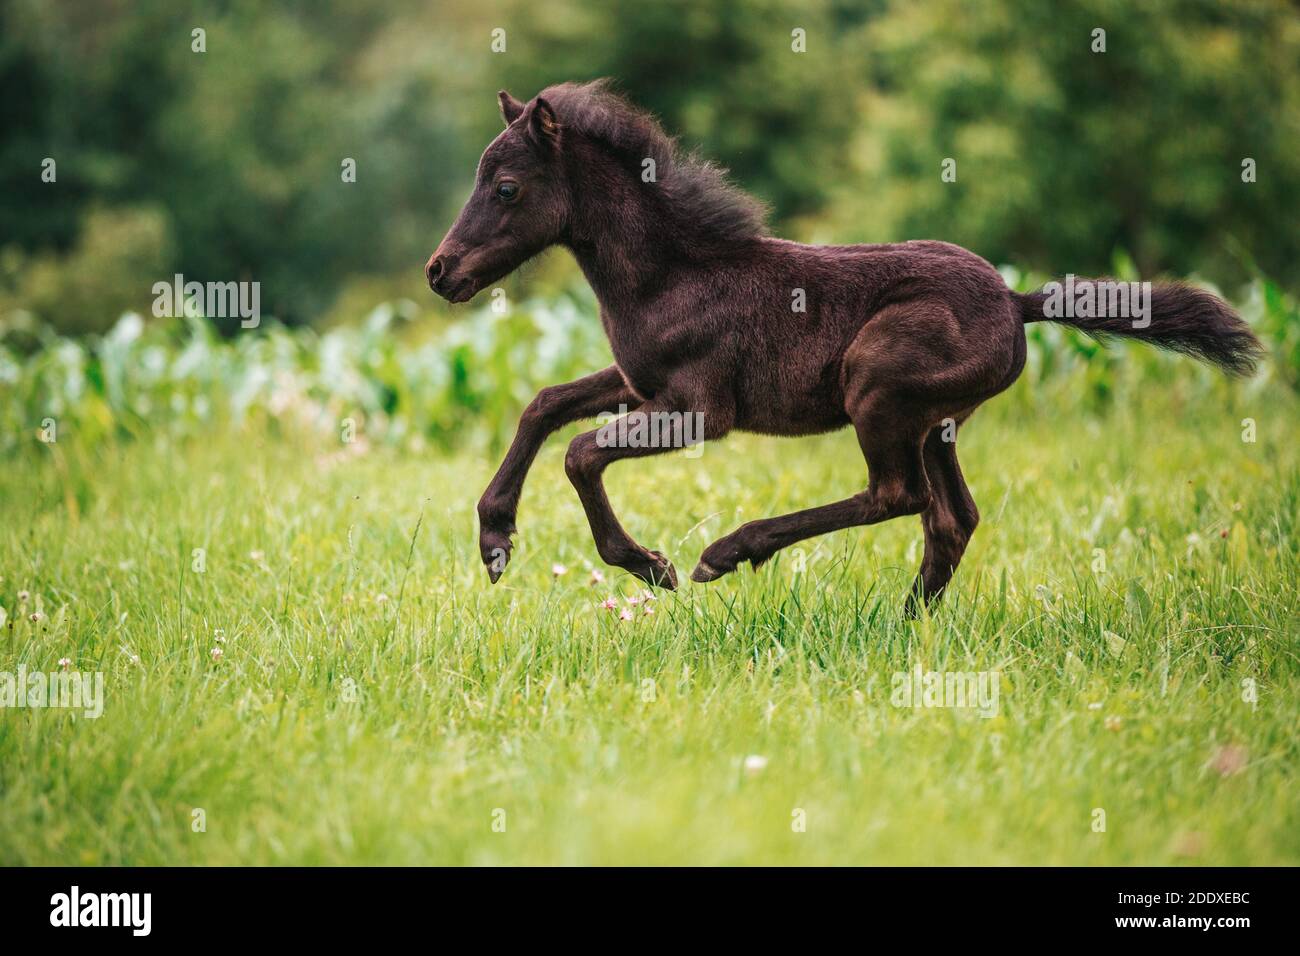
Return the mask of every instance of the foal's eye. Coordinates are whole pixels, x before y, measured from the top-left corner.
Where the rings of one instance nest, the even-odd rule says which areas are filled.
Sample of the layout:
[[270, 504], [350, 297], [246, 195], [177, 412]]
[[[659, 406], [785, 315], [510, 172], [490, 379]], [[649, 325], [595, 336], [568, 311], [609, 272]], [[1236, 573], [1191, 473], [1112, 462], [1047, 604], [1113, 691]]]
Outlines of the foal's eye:
[[517, 184], [512, 182], [502, 182], [496, 186], [496, 193], [499, 198], [506, 202], [511, 202], [516, 198], [519, 192], [519, 188]]

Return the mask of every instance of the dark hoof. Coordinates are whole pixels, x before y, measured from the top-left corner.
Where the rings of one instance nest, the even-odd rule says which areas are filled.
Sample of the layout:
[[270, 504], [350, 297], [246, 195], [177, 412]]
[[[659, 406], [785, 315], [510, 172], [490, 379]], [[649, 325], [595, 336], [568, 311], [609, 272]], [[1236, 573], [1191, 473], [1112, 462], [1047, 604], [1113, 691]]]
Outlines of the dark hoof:
[[692, 580], [701, 583], [710, 582], [736, 570], [740, 563], [750, 558], [742, 536], [743, 528], [710, 544], [701, 555], [698, 565], [692, 573]]
[[501, 577], [510, 559], [512, 548], [509, 532], [485, 531], [480, 532], [480, 553], [491, 583], [495, 584]]
[[678, 585], [675, 567], [660, 552], [648, 552], [645, 560], [625, 568], [632, 574], [650, 586], [675, 591]]
[[690, 576], [692, 581], [699, 583], [707, 583], [715, 580], [723, 576], [729, 572], [714, 567], [703, 560], [701, 560], [692, 572]]
[[915, 586], [907, 596], [903, 609], [904, 617], [909, 620], [919, 619], [924, 612], [931, 611], [943, 592], [943, 588], [927, 592], [917, 590]]

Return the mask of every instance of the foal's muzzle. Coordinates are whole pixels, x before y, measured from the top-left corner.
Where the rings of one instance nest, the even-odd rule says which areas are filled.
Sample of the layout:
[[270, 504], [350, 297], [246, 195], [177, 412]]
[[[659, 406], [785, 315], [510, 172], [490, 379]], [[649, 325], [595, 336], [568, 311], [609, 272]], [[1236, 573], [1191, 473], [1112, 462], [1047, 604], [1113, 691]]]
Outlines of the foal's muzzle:
[[433, 292], [454, 303], [466, 301], [474, 295], [474, 283], [471, 277], [458, 277], [453, 273], [461, 258], [453, 254], [441, 254], [436, 252], [425, 266], [425, 274], [430, 288]]
[[450, 262], [451, 257], [435, 252], [426, 265], [425, 274], [431, 290], [443, 295], [447, 287]]

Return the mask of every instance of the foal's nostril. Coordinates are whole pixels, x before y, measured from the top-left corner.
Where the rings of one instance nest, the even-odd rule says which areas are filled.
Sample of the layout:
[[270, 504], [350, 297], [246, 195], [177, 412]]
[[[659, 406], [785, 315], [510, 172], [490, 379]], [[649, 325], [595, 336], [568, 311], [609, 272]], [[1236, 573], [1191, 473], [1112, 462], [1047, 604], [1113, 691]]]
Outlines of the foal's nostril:
[[431, 258], [426, 267], [425, 272], [431, 290], [437, 291], [439, 282], [443, 276], [444, 268], [442, 257], [435, 256]]

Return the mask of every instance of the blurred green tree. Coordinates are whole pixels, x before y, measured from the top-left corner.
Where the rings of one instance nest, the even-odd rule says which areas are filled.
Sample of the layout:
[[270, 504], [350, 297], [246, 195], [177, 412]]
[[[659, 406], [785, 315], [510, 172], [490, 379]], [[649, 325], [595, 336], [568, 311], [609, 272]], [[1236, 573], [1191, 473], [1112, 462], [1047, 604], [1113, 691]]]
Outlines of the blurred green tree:
[[[1223, 282], [1244, 280], [1248, 268], [1233, 253], [1233, 240], [1252, 252], [1263, 270], [1292, 283], [1300, 279], [1300, 234], [1292, 227], [1300, 177], [1300, 15], [1287, 0], [1223, 3], [1202, 0], [1087, 0], [1063, 5], [1014, 0], [993, 3], [937, 0], [918, 4], [896, 3], [869, 31], [875, 69], [864, 99], [865, 117], [854, 152], [860, 170], [830, 205], [838, 236], [862, 241], [935, 236], [968, 246], [995, 262], [1015, 261], [1050, 273], [1107, 271], [1117, 250], [1130, 253], [1144, 275], [1197, 272]], [[956, 159], [956, 183], [940, 181], [943, 159]], [[1243, 160], [1254, 159], [1257, 181], [1243, 183]], [[1094, 52], [1094, 30], [1104, 30], [1105, 52]]]
[[[196, 281], [257, 280], [264, 310], [289, 322], [317, 321], [344, 286], [366, 294], [424, 295], [420, 268], [466, 194], [479, 152], [500, 128], [494, 93], [501, 86], [525, 98], [552, 82], [606, 77], [771, 206], [775, 228], [793, 238], [829, 242], [943, 238], [1040, 272], [1105, 272], [1122, 249], [1146, 272], [1198, 273], [1229, 285], [1246, 276], [1245, 258], [1292, 287], [1300, 281], [1300, 238], [1291, 221], [1300, 180], [1300, 15], [1288, 0], [1149, 0], [1141, 5], [1105, 0], [1060, 5], [1021, 0], [714, 0], [548, 0], [301, 0], [273, 5], [246, 0], [134, 0], [0, 0], [0, 309], [30, 309], [65, 329], [103, 329], [139, 288], [137, 308], [148, 309], [152, 282], [178, 272]], [[942, 182], [940, 163], [956, 160], [956, 182]], [[41, 180], [45, 158], [57, 161], [57, 182]], [[1254, 159], [1256, 182], [1242, 182], [1242, 160]], [[492, 30], [506, 30], [506, 50], [493, 52]], [[1093, 52], [1095, 29], [1106, 30], [1106, 52]], [[192, 50], [194, 29], [205, 30], [205, 53]], [[355, 160], [356, 182], [344, 182], [344, 161]]]
[[[160, 0], [141, 0], [127, 8], [109, 0], [47, 3], [14, 0], [6, 5], [0, 51], [0, 84], [17, 95], [5, 98], [5, 138], [0, 158], [5, 228], [0, 243], [34, 253], [64, 253], [67, 270], [87, 265], [74, 251], [88, 206], [155, 205], [165, 210], [175, 249], [139, 294], [139, 307], [149, 304], [151, 282], [181, 271], [188, 279], [260, 281], [264, 311], [290, 322], [309, 321], [326, 306], [347, 274], [394, 270], [396, 261], [417, 277], [430, 240], [430, 219], [450, 201], [448, 179], [438, 174], [438, 160], [469, 164], [471, 153], [439, 104], [437, 64], [394, 42], [394, 29], [410, 29], [420, 4], [333, 0], [273, 7], [251, 2], [199, 3], [193, 9]], [[121, 301], [104, 300], [99, 317], [63, 327], [107, 326]], [[57, 182], [41, 181], [41, 160], [48, 155], [57, 161]], [[343, 162], [356, 161], [355, 182], [344, 182]], [[194, 50], [194, 29], [203, 29], [203, 52]], [[25, 287], [11, 278], [10, 298]], [[375, 64], [387, 52], [396, 62]]]

